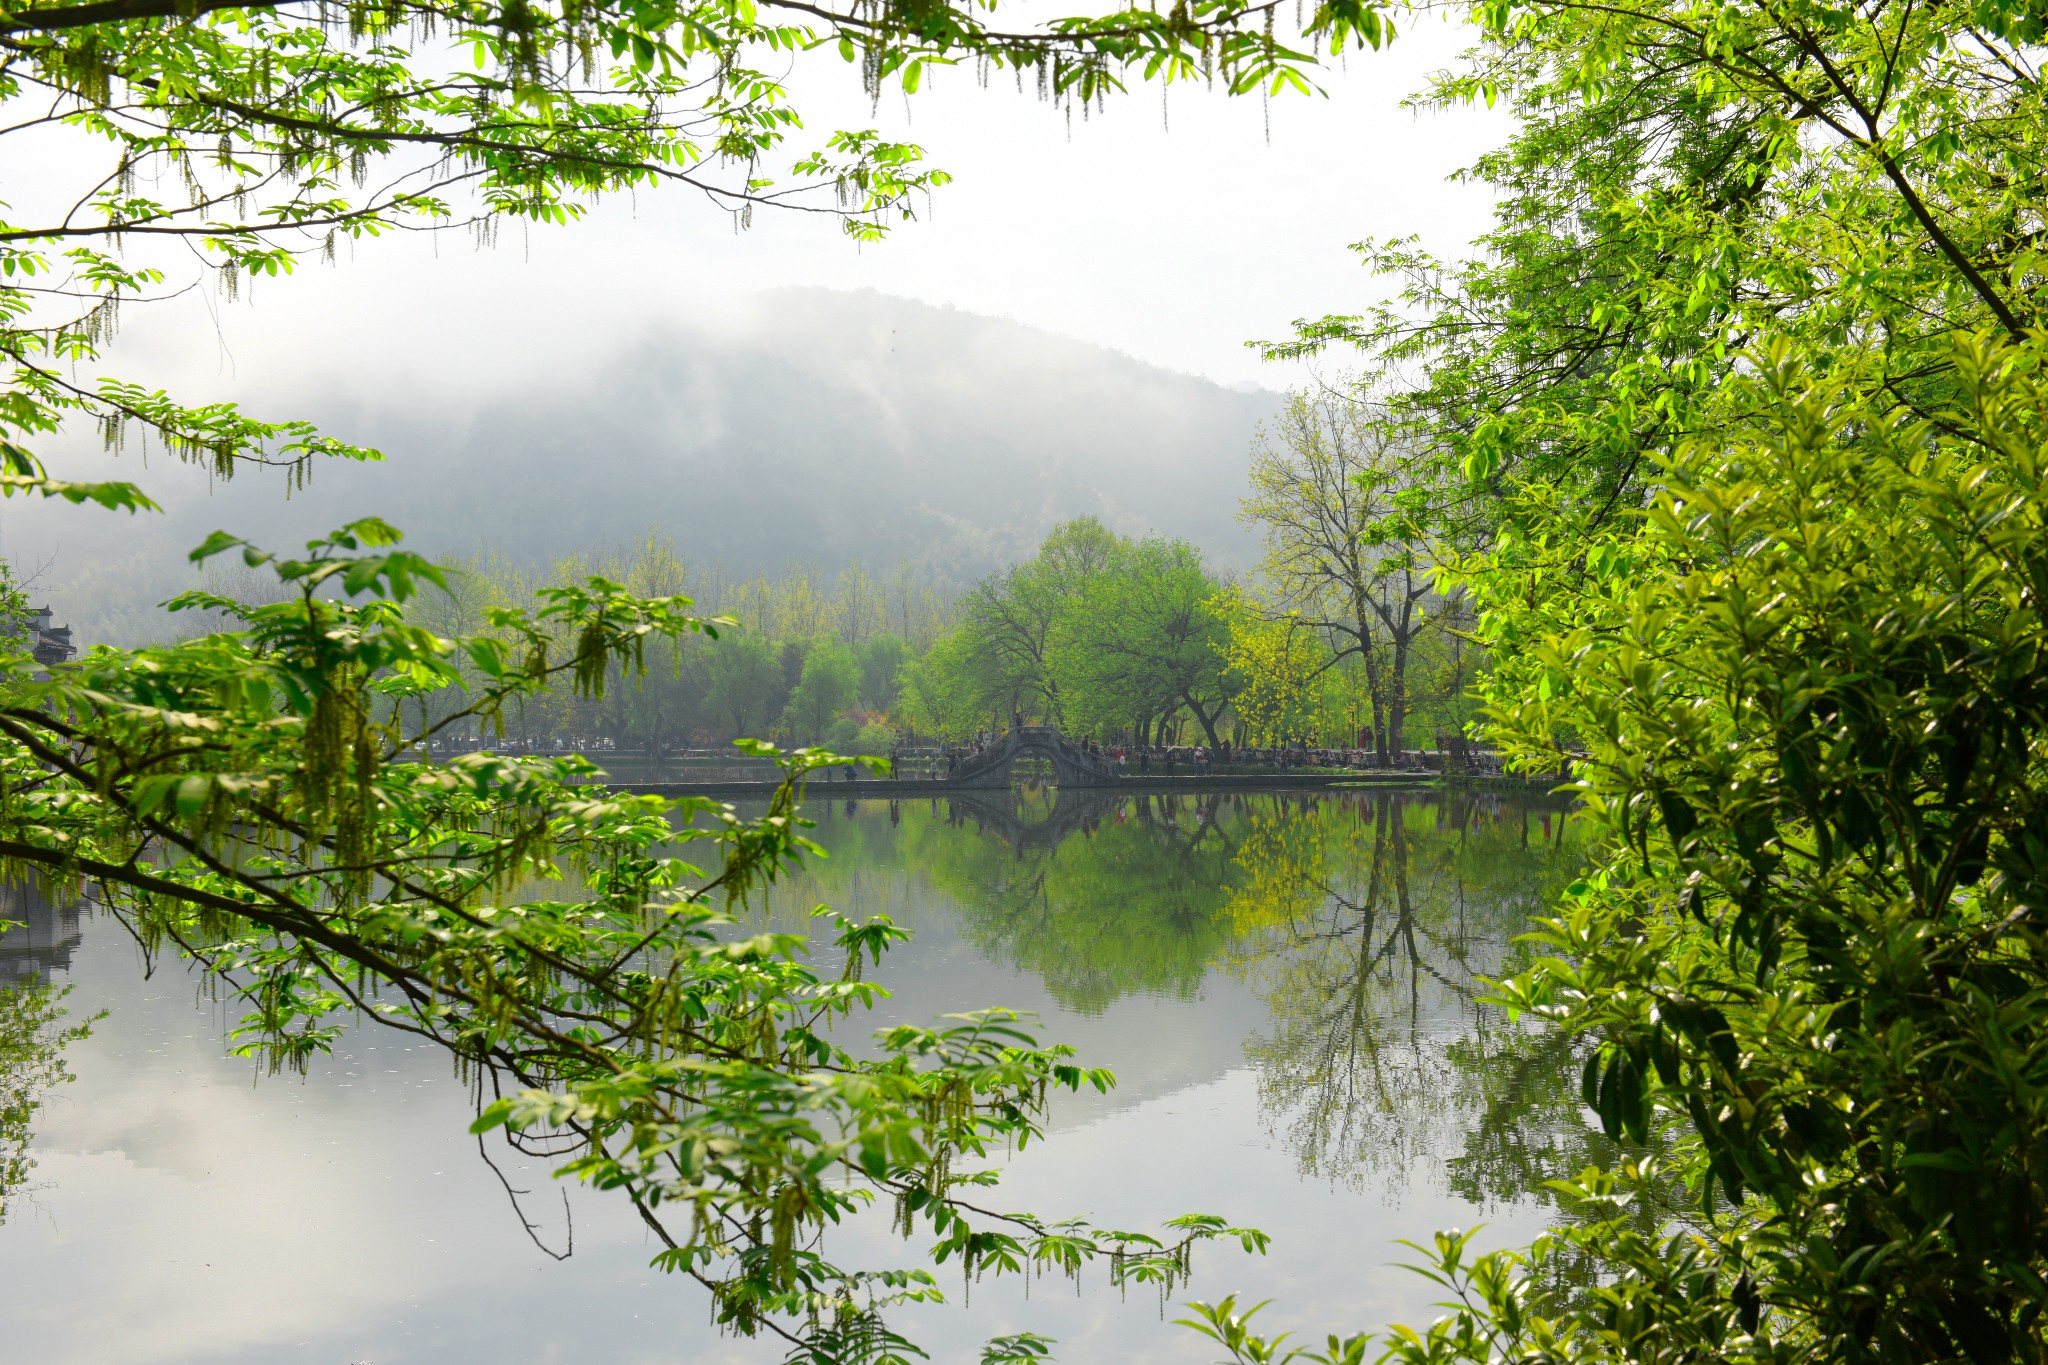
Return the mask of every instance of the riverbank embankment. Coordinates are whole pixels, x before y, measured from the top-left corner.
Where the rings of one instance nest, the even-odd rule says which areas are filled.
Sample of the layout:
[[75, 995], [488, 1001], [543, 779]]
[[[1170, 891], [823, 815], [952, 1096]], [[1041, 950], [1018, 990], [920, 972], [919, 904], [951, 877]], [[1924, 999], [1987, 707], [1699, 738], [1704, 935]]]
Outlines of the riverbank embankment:
[[[1095, 793], [1167, 794], [1242, 791], [1341, 790], [1365, 788], [1433, 789], [1445, 781], [1439, 774], [1399, 770], [1380, 772], [1147, 775], [1125, 776], [1103, 784], [1075, 789]], [[942, 779], [883, 779], [827, 780], [820, 775], [807, 781], [807, 799], [901, 799], [946, 796], [986, 796], [990, 789], [970, 787]], [[779, 784], [768, 780], [689, 782], [612, 782], [614, 789], [640, 795], [657, 795], [670, 798], [705, 797], [721, 800], [768, 800]], [[1459, 784], [1487, 788], [1498, 780], [1489, 778], [1458, 778]], [[1529, 788], [1521, 779], [1507, 779], [1520, 792]]]

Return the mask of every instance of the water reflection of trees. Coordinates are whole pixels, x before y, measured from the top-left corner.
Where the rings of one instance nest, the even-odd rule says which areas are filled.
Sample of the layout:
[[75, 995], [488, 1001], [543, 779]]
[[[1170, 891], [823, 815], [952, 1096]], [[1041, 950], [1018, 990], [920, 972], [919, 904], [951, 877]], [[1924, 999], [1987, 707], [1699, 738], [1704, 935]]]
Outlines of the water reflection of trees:
[[36, 886], [0, 884], [0, 962], [0, 1226], [6, 1222], [11, 1204], [25, 1190], [35, 1162], [30, 1150], [34, 1119], [50, 1087], [71, 1078], [61, 1058], [64, 1047], [88, 1034], [88, 1022], [68, 1023], [61, 1002], [68, 989], [51, 986], [47, 973], [68, 964], [71, 950], [79, 940], [80, 904], [47, 896]]
[[[1007, 802], [952, 798], [945, 803], [943, 828], [928, 830], [915, 853], [916, 864], [934, 883], [956, 894], [965, 909], [964, 934], [983, 954], [1038, 976], [1059, 1003], [1080, 1013], [1098, 1013], [1123, 996], [1145, 994], [1192, 1000], [1226, 942], [1227, 926], [1220, 918], [1236, 848], [1221, 796], [1128, 796], [1056, 791]], [[969, 841], [943, 835], [971, 825], [988, 838]]]
[[1514, 969], [1518, 938], [1573, 874], [1581, 859], [1556, 802], [1428, 790], [1169, 796], [1036, 790], [907, 802], [884, 822], [869, 811], [821, 830], [836, 856], [816, 898], [847, 906], [863, 876], [886, 876], [899, 897], [933, 889], [956, 909], [961, 933], [982, 955], [1037, 976], [1064, 1007], [1094, 1014], [1133, 994], [1195, 1000], [1213, 971], [1245, 981], [1267, 1005], [1269, 1023], [1244, 1043], [1270, 1131], [1293, 1152], [1304, 1174], [1356, 1185], [1410, 1186], [1421, 1163], [1452, 1192], [1481, 1205], [1517, 1197], [1593, 1157], [1577, 1097], [1576, 1061], [1560, 1038], [1513, 1024], [1482, 1001], [1485, 979]]
[[[1292, 1148], [1304, 1173], [1354, 1184], [1376, 1179], [1396, 1188], [1412, 1181], [1418, 1161], [1440, 1162], [1453, 1189], [1480, 1202], [1521, 1193], [1531, 1182], [1508, 1175], [1517, 1160], [1540, 1165], [1577, 1125], [1569, 1058], [1556, 1041], [1513, 1026], [1481, 1002], [1485, 979], [1510, 969], [1518, 937], [1570, 874], [1577, 855], [1562, 842], [1562, 811], [1478, 794], [1379, 792], [1255, 813], [1245, 834], [1229, 913], [1234, 930], [1230, 966], [1259, 989], [1271, 1012], [1271, 1027], [1246, 1042], [1270, 1128]], [[1483, 1129], [1490, 1145], [1474, 1149]]]
[[[1485, 980], [1513, 969], [1519, 938], [1579, 865], [1561, 806], [1478, 793], [1380, 792], [1113, 798], [1049, 794], [950, 802], [913, 855], [916, 865], [960, 897], [968, 936], [982, 952], [1037, 975], [1065, 1006], [1094, 1013], [1127, 994], [1157, 993], [1192, 1000], [1209, 972], [1223, 969], [1252, 985], [1270, 1009], [1270, 1024], [1244, 1043], [1270, 1130], [1292, 1150], [1304, 1174], [1351, 1184], [1409, 1185], [1423, 1162], [1456, 1194], [1481, 1204], [1517, 1197], [1590, 1155], [1576, 1095], [1576, 1063], [1562, 1039], [1513, 1024], [1482, 1002]], [[984, 837], [958, 839], [964, 825]]]

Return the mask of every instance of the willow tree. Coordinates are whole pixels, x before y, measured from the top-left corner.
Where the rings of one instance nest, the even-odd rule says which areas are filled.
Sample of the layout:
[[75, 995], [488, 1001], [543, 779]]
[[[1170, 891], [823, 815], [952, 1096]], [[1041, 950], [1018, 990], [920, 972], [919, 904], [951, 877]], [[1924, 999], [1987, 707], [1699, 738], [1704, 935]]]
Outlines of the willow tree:
[[[722, 933], [723, 914], [804, 851], [797, 794], [821, 754], [787, 755], [788, 779], [765, 818], [747, 822], [716, 806], [609, 795], [577, 760], [467, 755], [438, 764], [410, 761], [437, 731], [488, 730], [559, 690], [602, 697], [677, 642], [726, 629], [677, 594], [642, 595], [599, 573], [486, 609], [483, 627], [437, 633], [406, 622], [403, 604], [447, 582], [384, 522], [365, 518], [286, 555], [216, 534], [193, 557], [235, 556], [282, 587], [271, 601], [194, 592], [172, 604], [226, 626], [156, 651], [101, 650], [46, 677], [10, 648], [0, 689], [0, 875], [47, 874], [206, 965], [248, 1010], [236, 1042], [276, 1067], [307, 1067], [357, 1017], [445, 1046], [487, 1099], [479, 1120], [638, 1205], [669, 1268], [705, 1282], [726, 1327], [784, 1336], [795, 1359], [843, 1361], [902, 1353], [882, 1314], [891, 1303], [938, 1293], [928, 1269], [842, 1267], [820, 1241], [826, 1226], [879, 1201], [971, 1273], [1080, 1265], [1115, 1248], [1117, 1276], [1173, 1280], [1212, 1219], [1148, 1239], [976, 1214], [959, 1194], [978, 1156], [1036, 1134], [1045, 1086], [1108, 1084], [989, 1012], [935, 1029], [895, 1028], [858, 1057], [829, 1040], [829, 1026], [874, 998], [858, 971], [900, 935], [891, 924], [820, 917], [850, 967], [831, 980], [802, 965], [799, 939]], [[780, 69], [813, 48], [859, 65], [871, 95], [954, 63], [1031, 82], [1065, 108], [1102, 103], [1129, 79], [1210, 81], [1238, 94], [1308, 88], [1313, 49], [1379, 42], [1386, 30], [1372, 0], [1325, 0], [1282, 34], [1276, 4], [1207, 0], [1161, 12], [1133, 5], [1006, 28], [987, 2], [815, 4], [799, 0], [387, 0], [229, 5], [216, 0], [29, 0], [0, 7], [7, 146], [56, 139], [49, 193], [15, 195], [0, 232], [0, 487], [142, 512], [153, 505], [135, 483], [65, 480], [40, 448], [69, 424], [152, 444], [221, 476], [268, 465], [304, 484], [321, 457], [376, 459], [376, 452], [298, 422], [184, 401], [113, 372], [106, 343], [131, 310], [199, 281], [232, 294], [390, 232], [464, 232], [487, 244], [508, 223], [571, 223], [607, 193], [682, 187], [745, 222], [758, 208], [817, 214], [859, 238], [879, 237], [946, 180], [914, 146], [865, 128], [807, 131]], [[579, 894], [557, 902], [531, 893], [564, 874], [581, 878]]]
[[1057, 725], [1070, 720], [1053, 659], [1059, 626], [1109, 564], [1120, 540], [1094, 517], [1080, 517], [1054, 527], [1031, 560], [1017, 564], [978, 583], [960, 602], [955, 647], [947, 652], [957, 688], [972, 699], [970, 707], [981, 718], [997, 718], [999, 726], [1015, 713], [1029, 712]]
[[1085, 729], [1102, 730], [1129, 724], [1142, 743], [1150, 720], [1164, 744], [1169, 723], [1183, 708], [1193, 717], [1212, 748], [1221, 743], [1217, 727], [1228, 710], [1235, 682], [1228, 668], [1229, 630], [1219, 603], [1223, 585], [1209, 572], [1199, 551], [1186, 542], [1153, 537], [1138, 541], [1117, 541], [1101, 566], [1064, 605], [1055, 622], [1047, 657], [1070, 717]]

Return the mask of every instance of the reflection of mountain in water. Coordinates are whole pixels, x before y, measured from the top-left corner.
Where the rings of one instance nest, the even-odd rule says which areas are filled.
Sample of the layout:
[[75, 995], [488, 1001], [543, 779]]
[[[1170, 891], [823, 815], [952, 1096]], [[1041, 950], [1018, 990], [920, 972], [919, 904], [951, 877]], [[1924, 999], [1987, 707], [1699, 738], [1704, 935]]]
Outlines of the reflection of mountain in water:
[[[804, 895], [842, 906], [872, 888], [884, 867], [894, 874], [893, 903], [865, 906], [899, 915], [928, 892], [945, 913], [919, 916], [906, 967], [922, 953], [946, 963], [943, 979], [903, 996], [911, 1011], [929, 993], [950, 1009], [1017, 1001], [1017, 989], [969, 964], [1001, 963], [1042, 986], [1062, 1015], [1045, 1030], [1124, 1070], [1123, 1103], [1210, 1080], [1250, 1063], [1269, 1134], [1292, 1151], [1306, 1176], [1403, 1188], [1421, 1159], [1462, 1196], [1480, 1204], [1518, 1196], [1577, 1157], [1562, 1148], [1583, 1142], [1571, 1055], [1556, 1039], [1515, 1026], [1482, 1001], [1485, 980], [1515, 969], [1519, 938], [1579, 865], [1561, 805], [1482, 794], [1403, 791], [1157, 795], [1030, 789], [836, 810], [819, 835], [835, 855]], [[931, 942], [950, 933], [973, 949], [971, 959]]]

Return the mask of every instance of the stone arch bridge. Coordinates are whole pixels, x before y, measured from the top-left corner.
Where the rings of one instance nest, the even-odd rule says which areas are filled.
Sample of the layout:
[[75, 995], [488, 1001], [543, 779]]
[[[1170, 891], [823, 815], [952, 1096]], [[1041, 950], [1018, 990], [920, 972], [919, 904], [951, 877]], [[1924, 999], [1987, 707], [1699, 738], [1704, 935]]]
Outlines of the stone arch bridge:
[[961, 761], [947, 778], [948, 784], [969, 789], [1007, 789], [1011, 783], [1011, 764], [1020, 757], [1047, 758], [1054, 768], [1054, 785], [1061, 788], [1103, 787], [1116, 784], [1117, 778], [1113, 761], [1098, 753], [1092, 753], [1051, 726], [1017, 726], [1008, 731], [991, 746]]

